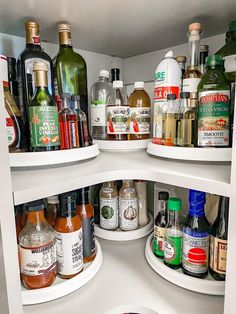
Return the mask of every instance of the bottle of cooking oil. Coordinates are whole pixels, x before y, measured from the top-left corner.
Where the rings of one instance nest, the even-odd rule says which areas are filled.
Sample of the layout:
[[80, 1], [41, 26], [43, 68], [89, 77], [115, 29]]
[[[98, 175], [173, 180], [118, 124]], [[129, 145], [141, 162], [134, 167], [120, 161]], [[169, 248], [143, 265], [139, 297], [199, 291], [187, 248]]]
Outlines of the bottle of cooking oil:
[[163, 144], [167, 146], [176, 146], [177, 142], [177, 128], [180, 110], [179, 107], [179, 100], [176, 100], [176, 95], [174, 94], [168, 94], [167, 97], [167, 101], [164, 107], [163, 120]]

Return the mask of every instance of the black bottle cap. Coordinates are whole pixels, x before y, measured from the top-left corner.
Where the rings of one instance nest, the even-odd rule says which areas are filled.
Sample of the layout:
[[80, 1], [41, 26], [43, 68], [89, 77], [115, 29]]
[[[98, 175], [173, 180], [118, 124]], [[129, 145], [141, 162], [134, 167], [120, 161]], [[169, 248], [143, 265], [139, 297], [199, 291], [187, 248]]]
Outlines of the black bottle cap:
[[176, 94], [167, 94], [167, 100], [176, 100]]
[[112, 83], [114, 81], [120, 80], [120, 69], [118, 68], [112, 68], [111, 71], [111, 79]]
[[169, 193], [165, 191], [162, 191], [158, 193], [158, 200], [162, 200], [167, 201], [169, 198]]
[[62, 93], [61, 95], [61, 99], [70, 99], [71, 97], [69, 93]]
[[80, 101], [80, 95], [72, 95], [71, 98], [72, 101]]
[[180, 94], [180, 98], [185, 99], [186, 98], [190, 98], [190, 93], [188, 92], [181, 92]]
[[43, 199], [39, 199], [41, 200], [38, 200], [26, 203], [25, 206], [26, 211], [28, 212], [37, 211], [41, 210], [45, 208], [44, 200]]

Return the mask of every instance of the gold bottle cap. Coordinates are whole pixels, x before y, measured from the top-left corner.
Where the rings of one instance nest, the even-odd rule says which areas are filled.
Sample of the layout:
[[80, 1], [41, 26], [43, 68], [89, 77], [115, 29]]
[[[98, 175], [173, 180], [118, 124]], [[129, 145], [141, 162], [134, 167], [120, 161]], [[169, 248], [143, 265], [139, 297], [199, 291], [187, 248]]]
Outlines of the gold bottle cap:
[[48, 71], [48, 68], [46, 63], [44, 62], [35, 62], [33, 65], [33, 71]]
[[181, 62], [186, 63], [186, 56], [178, 56], [175, 58], [177, 62]]
[[65, 32], [71, 32], [71, 28], [69, 23], [62, 23], [58, 25], [58, 30], [59, 34], [61, 32], [67, 31]]
[[39, 30], [39, 23], [38, 23], [34, 21], [29, 21], [25, 22], [25, 30], [26, 30], [30, 29], [35, 28]]
[[194, 31], [194, 30], [197, 31], [201, 32], [202, 28], [201, 29], [201, 24], [199, 23], [193, 23], [189, 25], [189, 32]]

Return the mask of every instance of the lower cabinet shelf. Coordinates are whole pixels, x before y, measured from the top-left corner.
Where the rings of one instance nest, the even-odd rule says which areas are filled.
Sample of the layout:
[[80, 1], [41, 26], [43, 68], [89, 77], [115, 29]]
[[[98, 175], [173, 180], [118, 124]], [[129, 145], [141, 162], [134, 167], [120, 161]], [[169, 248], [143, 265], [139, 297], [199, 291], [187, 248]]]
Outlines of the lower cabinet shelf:
[[225, 287], [225, 281], [217, 281], [212, 279], [210, 275], [205, 279], [200, 279], [185, 275], [181, 269], [177, 270], [174, 270], [166, 266], [163, 261], [155, 256], [152, 250], [152, 246], [153, 234], [151, 234], [148, 238], [145, 249], [145, 255], [147, 260], [149, 264], [153, 269], [153, 270], [165, 279], [172, 283], [185, 289], [205, 294], [214, 295], [224, 295]]
[[98, 225], [95, 225], [95, 235], [100, 238], [108, 240], [117, 241], [128, 241], [142, 238], [150, 234], [153, 230], [153, 218], [151, 214], [149, 214], [149, 223], [144, 226], [139, 226], [139, 228], [135, 230], [131, 231], [123, 231], [119, 229], [113, 231], [100, 228]]
[[103, 258], [102, 254], [101, 247], [98, 241], [96, 239], [96, 256], [94, 260], [90, 263], [85, 265], [83, 272], [72, 278], [67, 280], [64, 280], [57, 277], [55, 281], [52, 286], [46, 288], [31, 290], [27, 290], [22, 287], [22, 301], [23, 305], [30, 305], [42, 303], [54, 300], [67, 295], [77, 290], [89, 282], [96, 274], [101, 267]]

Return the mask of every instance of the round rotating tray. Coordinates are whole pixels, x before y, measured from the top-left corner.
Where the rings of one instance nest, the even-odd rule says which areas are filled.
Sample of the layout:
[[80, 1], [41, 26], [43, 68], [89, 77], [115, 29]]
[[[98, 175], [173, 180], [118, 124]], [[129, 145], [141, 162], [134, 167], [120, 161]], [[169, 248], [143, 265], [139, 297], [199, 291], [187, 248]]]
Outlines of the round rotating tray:
[[145, 139], [147, 140], [132, 140], [122, 141], [98, 140], [94, 140], [94, 142], [98, 144], [100, 150], [109, 151], [127, 151], [144, 150], [147, 148], [148, 144], [150, 141], [150, 139]]
[[185, 160], [192, 161], [206, 161], [212, 162], [210, 161], [219, 162], [230, 162], [231, 160], [232, 148], [213, 148], [215, 147], [209, 148], [187, 147], [167, 146], [155, 144], [148, 142], [147, 152], [150, 154], [155, 156], [173, 159]]
[[153, 223], [154, 225], [153, 219], [151, 214], [148, 214], [149, 220], [148, 224], [144, 226], [139, 226], [139, 228], [135, 230], [131, 231], [123, 231], [119, 229], [113, 231], [100, 228], [98, 225], [95, 225], [95, 234], [96, 236], [107, 240], [118, 241], [128, 241], [138, 239], [146, 236], [152, 232], [153, 230]]
[[90, 145], [92, 146], [71, 149], [54, 151], [44, 152], [40, 152], [10, 153], [10, 166], [15, 168], [22, 167], [36, 167], [61, 164], [69, 163], [86, 160], [90, 158], [95, 157], [99, 154], [99, 148], [97, 144]]
[[165, 265], [162, 259], [157, 258], [154, 254], [152, 250], [152, 246], [153, 234], [151, 234], [148, 238], [145, 249], [145, 255], [147, 260], [149, 264], [153, 269], [154, 271], [167, 280], [176, 285], [189, 290], [205, 294], [212, 295], [224, 295], [225, 285], [225, 281], [217, 281], [213, 279], [210, 275], [205, 279], [200, 279], [196, 278], [183, 274], [182, 269], [174, 270]]
[[96, 239], [96, 256], [94, 260], [90, 263], [85, 265], [83, 272], [74, 277], [70, 279], [64, 280], [58, 277], [56, 279], [54, 283], [50, 287], [32, 290], [27, 290], [22, 285], [22, 301], [23, 305], [30, 305], [35, 304], [42, 303], [54, 300], [67, 295], [77, 290], [83, 286], [91, 280], [96, 274], [100, 268], [102, 264], [102, 258], [103, 260], [101, 248], [99, 243]]

